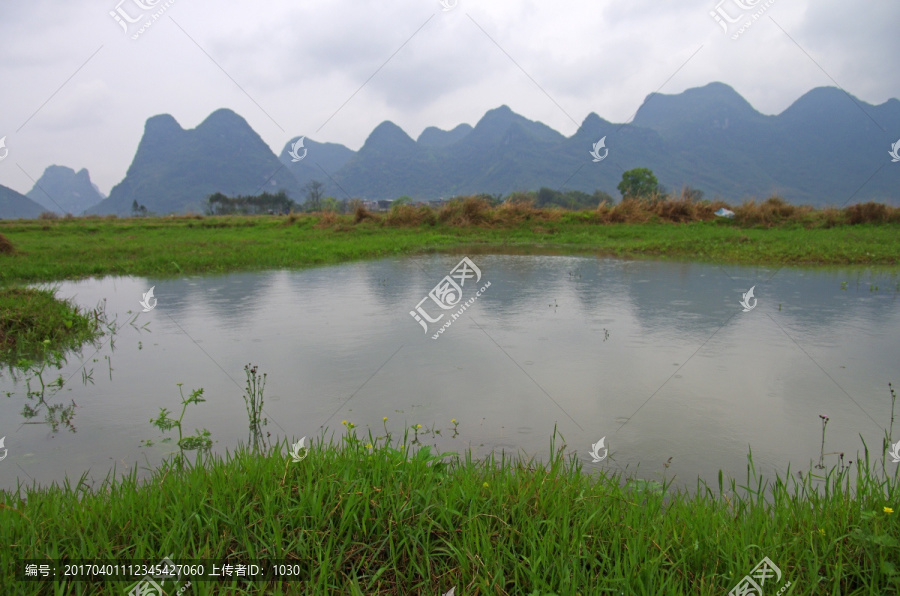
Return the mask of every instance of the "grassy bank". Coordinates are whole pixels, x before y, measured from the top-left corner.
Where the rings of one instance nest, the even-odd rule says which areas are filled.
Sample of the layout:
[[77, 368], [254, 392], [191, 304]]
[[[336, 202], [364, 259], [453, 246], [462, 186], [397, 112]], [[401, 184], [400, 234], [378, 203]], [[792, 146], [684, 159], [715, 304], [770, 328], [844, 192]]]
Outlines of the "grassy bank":
[[[771, 593], [789, 581], [788, 594], [897, 594], [900, 589], [900, 524], [897, 519], [898, 478], [867, 459], [820, 476], [816, 470], [767, 482], [755, 477], [750, 460], [746, 482], [697, 487], [693, 496], [605, 472], [589, 475], [563, 445], [553, 445], [551, 458], [542, 464], [503, 456], [479, 462], [466, 455], [431, 454], [425, 446], [410, 445], [413, 438], [358, 436], [352, 428], [339, 440], [319, 438], [299, 462], [286, 456], [287, 444], [260, 455], [246, 450], [205, 460], [204, 466], [164, 466], [146, 483], [137, 482], [134, 473], [119, 482], [108, 479], [90, 492], [81, 483], [28, 492], [26, 505], [8, 493], [0, 495], [0, 523], [7, 548], [0, 549], [0, 573], [9, 578], [16, 559], [163, 559], [210, 559], [237, 564], [267, 559], [285, 560], [294, 567], [292, 580], [210, 583], [191, 578], [191, 594], [443, 594], [455, 586], [457, 595], [482, 594], [685, 594], [724, 595], [767, 556], [784, 574]], [[124, 594], [129, 583], [32, 583], [16, 582], [17, 594]]]
[[775, 206], [738, 209], [734, 220], [718, 219], [711, 215], [712, 204], [700, 207], [672, 202], [650, 207], [630, 202], [592, 211], [541, 210], [513, 205], [491, 209], [473, 199], [438, 212], [406, 205], [385, 214], [326, 214], [275, 216], [174, 217], [137, 219], [72, 219], [0, 221], [0, 231], [13, 247], [12, 253], [0, 254], [0, 285], [103, 275], [150, 275], [159, 276], [313, 266], [384, 256], [434, 251], [538, 250], [638, 258], [649, 257], [741, 264], [797, 265], [897, 265], [900, 259], [900, 209], [856, 217], [853, 211], [806, 211], [791, 207], [782, 213]]

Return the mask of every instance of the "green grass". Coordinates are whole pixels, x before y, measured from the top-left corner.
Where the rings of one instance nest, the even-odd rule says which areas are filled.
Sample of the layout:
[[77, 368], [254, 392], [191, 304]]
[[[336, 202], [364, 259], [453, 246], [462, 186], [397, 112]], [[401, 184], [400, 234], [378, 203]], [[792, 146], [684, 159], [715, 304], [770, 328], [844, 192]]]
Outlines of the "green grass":
[[[698, 484], [691, 494], [675, 491], [668, 485], [633, 481], [611, 473], [588, 474], [564, 445], [551, 444], [551, 457], [544, 463], [504, 456], [478, 461], [467, 455], [431, 454], [427, 447], [410, 445], [411, 438], [357, 436], [351, 425], [338, 441], [322, 436], [299, 463], [289, 459], [286, 443], [262, 455], [245, 450], [204, 459], [203, 466], [165, 464], [146, 482], [138, 482], [136, 469], [117, 481], [112, 474], [91, 492], [84, 477], [76, 484], [27, 491], [27, 505], [8, 493], [0, 494], [0, 524], [6, 547], [0, 550], [0, 573], [9, 578], [16, 559], [134, 559], [158, 561], [164, 556], [248, 563], [264, 559], [287, 560], [300, 567], [296, 581], [215, 584], [193, 581], [190, 594], [442, 594], [456, 585], [456, 594], [725, 594], [766, 555], [780, 568], [792, 594], [897, 594], [900, 589], [900, 522], [885, 507], [897, 508], [899, 478], [865, 459], [818, 477], [812, 472], [767, 483], [756, 477], [750, 457], [746, 483], [720, 482], [714, 487]], [[50, 584], [17, 582], [18, 594], [123, 594], [128, 583]]]
[[16, 253], [0, 256], [0, 285], [110, 275], [146, 275], [161, 276], [314, 266], [379, 257], [437, 251], [535, 251], [632, 257], [650, 257], [741, 264], [792, 265], [864, 265], [897, 266], [900, 255], [900, 224], [892, 223], [810, 228], [794, 223], [772, 228], [744, 227], [728, 221], [702, 221], [684, 224], [653, 222], [641, 224], [604, 224], [594, 222], [595, 212], [568, 212], [554, 220], [528, 221], [492, 226], [457, 226], [438, 223], [413, 227], [393, 227], [369, 219], [353, 225], [350, 215], [323, 222], [319, 216], [301, 216], [293, 223], [282, 217], [232, 217], [30, 221], [0, 221], [0, 231], [16, 246]]
[[21, 360], [37, 360], [46, 357], [48, 349], [60, 352], [78, 348], [84, 343], [94, 340], [101, 335], [106, 318], [101, 307], [86, 312], [68, 300], [59, 300], [55, 295], [55, 290], [45, 289], [6, 287], [0, 289], [0, 363]]

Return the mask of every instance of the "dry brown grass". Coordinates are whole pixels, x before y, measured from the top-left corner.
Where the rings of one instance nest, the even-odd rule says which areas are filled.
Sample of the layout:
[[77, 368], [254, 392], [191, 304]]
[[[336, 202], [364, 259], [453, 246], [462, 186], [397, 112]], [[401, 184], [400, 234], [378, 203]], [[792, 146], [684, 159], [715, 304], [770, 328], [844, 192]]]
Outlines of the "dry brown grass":
[[361, 203], [363, 202], [358, 202], [353, 209], [354, 217], [354, 223], [358, 224], [364, 220], [375, 219], [374, 215]]
[[318, 213], [318, 221], [314, 227], [319, 229], [328, 228], [333, 226], [341, 221], [341, 217], [336, 213], [332, 211], [327, 211]]
[[452, 200], [440, 208], [437, 218], [440, 222], [448, 225], [456, 226], [481, 225], [491, 223], [493, 212], [488, 202], [481, 198], [472, 196], [462, 198], [457, 198]]
[[809, 206], [799, 206], [790, 204], [777, 196], [773, 196], [758, 205], [754, 200], [746, 201], [733, 209], [737, 223], [747, 225], [770, 226], [788, 221], [805, 221], [813, 212], [813, 208]]
[[40, 214], [38, 219], [43, 220], [55, 220], [59, 219], [59, 215], [57, 213], [50, 211], [44, 211], [40, 213]]
[[404, 226], [416, 226], [421, 225], [421, 214], [416, 208], [408, 204], [397, 204], [392, 206], [383, 221], [384, 225], [399, 227]]
[[603, 223], [643, 223], [651, 219], [651, 214], [647, 209], [647, 205], [638, 200], [631, 198], [626, 198], [619, 203], [611, 207], [605, 204], [601, 204], [597, 210]]
[[867, 203], [857, 204], [849, 206], [845, 210], [847, 221], [850, 225], [869, 223], [884, 223], [890, 221], [892, 215], [896, 215], [900, 208], [892, 208], [880, 203], [868, 202]]
[[0, 254], [12, 254], [15, 252], [15, 248], [9, 239], [4, 235], [0, 232]]

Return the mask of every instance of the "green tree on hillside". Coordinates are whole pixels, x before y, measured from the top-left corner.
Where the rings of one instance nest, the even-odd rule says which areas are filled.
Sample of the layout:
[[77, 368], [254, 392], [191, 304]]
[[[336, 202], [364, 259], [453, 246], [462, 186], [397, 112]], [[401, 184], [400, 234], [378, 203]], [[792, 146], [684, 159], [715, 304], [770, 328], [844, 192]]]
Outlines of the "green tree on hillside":
[[626, 171], [623, 175], [622, 180], [617, 187], [624, 198], [649, 199], [652, 195], [660, 190], [660, 187], [657, 179], [650, 169], [646, 168], [637, 168]]

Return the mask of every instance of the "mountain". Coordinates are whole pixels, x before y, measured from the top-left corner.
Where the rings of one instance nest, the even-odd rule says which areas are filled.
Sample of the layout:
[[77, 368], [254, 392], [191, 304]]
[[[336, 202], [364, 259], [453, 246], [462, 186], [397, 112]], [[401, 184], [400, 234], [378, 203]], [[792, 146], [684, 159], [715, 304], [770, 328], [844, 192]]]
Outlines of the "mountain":
[[[89, 211], [100, 213], [129, 213], [134, 200], [159, 213], [200, 209], [210, 193], [251, 194], [282, 188], [298, 203], [305, 199], [304, 185], [315, 179], [325, 184], [324, 192], [337, 198], [392, 199], [406, 194], [421, 201], [477, 193], [503, 194], [546, 187], [591, 193], [599, 189], [618, 197], [616, 187], [627, 169], [650, 167], [662, 185], [675, 192], [687, 185], [704, 192], [707, 198], [722, 198], [734, 203], [751, 198], [762, 200], [777, 193], [790, 202], [836, 206], [872, 200], [898, 205], [900, 165], [891, 163], [887, 153], [900, 131], [900, 101], [894, 98], [876, 107], [831, 86], [810, 90], [779, 115], [762, 115], [731, 87], [718, 82], [671, 95], [653, 93], [646, 98], [631, 122], [615, 124], [592, 112], [569, 138], [540, 122], [527, 119], [504, 105], [488, 111], [475, 125], [461, 124], [449, 131], [427, 126], [415, 141], [393, 121], [379, 123], [357, 152], [338, 144], [303, 139], [298, 162], [290, 154], [299, 137], [291, 138], [277, 158], [242, 118], [229, 110], [217, 110], [194, 130], [183, 130], [169, 114], [150, 118], [126, 178], [112, 190], [110, 197]], [[590, 151], [602, 138], [604, 159], [594, 162]]]
[[452, 144], [466, 136], [473, 128], [467, 124], [461, 124], [448, 132], [435, 127], [426, 127], [417, 139], [417, 144], [423, 147], [433, 147], [431, 148], [445, 147]]
[[301, 159], [295, 162], [290, 153], [293, 146], [301, 137], [296, 137], [287, 142], [278, 158], [290, 171], [301, 188], [313, 180], [318, 180], [324, 183], [326, 195], [340, 196], [340, 190], [334, 186], [328, 176], [336, 172], [352, 158], [355, 152], [345, 146], [334, 143], [320, 143], [304, 137], [303, 148], [298, 148], [296, 153]]
[[239, 194], [254, 195], [264, 191], [276, 192], [284, 189], [294, 200], [300, 200], [302, 192], [297, 180], [242, 117], [227, 109], [221, 109], [214, 112], [195, 129], [183, 130], [171, 115], [158, 115], [147, 120], [144, 133], [125, 178], [111, 190], [109, 197], [88, 211], [89, 213], [129, 215], [134, 201], [146, 206], [149, 211], [159, 213], [191, 211], [203, 212], [205, 198], [218, 191], [230, 196]]
[[0, 185], [0, 219], [8, 219], [23, 218], [30, 219], [37, 218], [45, 209], [39, 204], [33, 201], [27, 197], [7, 187]]
[[[379, 200], [407, 194], [418, 200], [481, 192], [506, 194], [518, 190], [533, 190], [543, 186], [589, 192], [600, 189], [617, 196], [616, 188], [625, 170], [648, 166], [666, 188], [675, 192], [687, 185], [703, 191], [708, 198], [720, 197], [736, 202], [749, 198], [764, 199], [776, 193], [792, 202], [825, 206], [873, 200], [897, 204], [900, 185], [900, 167], [891, 166], [887, 151], [893, 141], [885, 131], [900, 131], [900, 101], [894, 99], [875, 107], [834, 88], [813, 89], [778, 116], [762, 115], [731, 87], [718, 82], [673, 95], [650, 94], [629, 124], [612, 124], [592, 112], [571, 137], [566, 137], [541, 123], [528, 120], [505, 106], [488, 111], [474, 127], [462, 125], [450, 131], [426, 127], [416, 143], [392, 123], [382, 123], [344, 167], [329, 173], [347, 195]], [[602, 137], [609, 153], [603, 161], [594, 163], [589, 152]]]
[[69, 213], [78, 214], [101, 201], [105, 198], [91, 181], [89, 173], [85, 168], [76, 173], [72, 168], [55, 165], [50, 165], [26, 196], [41, 205], [45, 210], [63, 214]]

